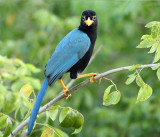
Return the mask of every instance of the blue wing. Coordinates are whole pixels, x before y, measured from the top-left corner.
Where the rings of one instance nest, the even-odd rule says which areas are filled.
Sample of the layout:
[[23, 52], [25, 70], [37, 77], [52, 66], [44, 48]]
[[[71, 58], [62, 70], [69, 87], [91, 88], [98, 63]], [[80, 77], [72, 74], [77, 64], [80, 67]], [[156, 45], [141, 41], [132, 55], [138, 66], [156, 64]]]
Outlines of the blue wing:
[[52, 54], [48, 62], [47, 63], [45, 71], [45, 76], [48, 77], [48, 83], [50, 86], [57, 80], [65, 73], [75, 64], [83, 57], [88, 50], [89, 48], [91, 43], [89, 37], [85, 33], [81, 31], [77, 29], [75, 29], [65, 36], [63, 40], [59, 43], [55, 50]]

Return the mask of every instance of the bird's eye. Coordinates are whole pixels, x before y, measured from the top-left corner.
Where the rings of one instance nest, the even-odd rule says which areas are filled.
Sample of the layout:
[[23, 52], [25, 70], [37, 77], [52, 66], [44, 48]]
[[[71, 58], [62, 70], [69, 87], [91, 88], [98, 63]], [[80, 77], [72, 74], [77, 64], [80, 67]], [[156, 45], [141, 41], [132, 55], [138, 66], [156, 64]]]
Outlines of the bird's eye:
[[96, 16], [93, 16], [92, 20], [96, 20]]
[[85, 16], [82, 16], [82, 20], [85, 20]]

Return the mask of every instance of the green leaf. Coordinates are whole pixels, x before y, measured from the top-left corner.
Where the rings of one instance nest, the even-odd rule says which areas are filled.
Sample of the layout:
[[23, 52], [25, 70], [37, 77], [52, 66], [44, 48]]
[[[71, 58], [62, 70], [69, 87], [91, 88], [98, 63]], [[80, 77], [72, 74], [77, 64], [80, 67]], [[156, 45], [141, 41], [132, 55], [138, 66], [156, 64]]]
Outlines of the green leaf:
[[53, 122], [57, 117], [59, 108], [61, 107], [59, 105], [57, 106], [50, 107], [52, 108], [49, 110], [49, 116], [52, 120]]
[[135, 74], [132, 74], [128, 76], [130, 77], [126, 80], [125, 84], [128, 85], [130, 84], [135, 80], [136, 76]]
[[75, 121], [72, 127], [73, 127], [77, 129], [78, 129], [83, 126], [84, 120], [84, 119], [83, 115], [76, 110], [72, 110], [74, 111], [76, 115], [75, 116]]
[[110, 92], [110, 91], [113, 86], [114, 85], [110, 85], [105, 91], [104, 93], [103, 100], [105, 100]]
[[68, 137], [68, 135], [64, 132], [61, 130], [57, 128], [52, 127], [51, 125], [48, 125], [46, 126], [52, 129], [53, 129], [55, 134], [53, 135], [56, 137]]
[[84, 119], [83, 115], [76, 110], [74, 110], [71, 108], [64, 108], [61, 112], [59, 118], [60, 126], [63, 127], [67, 128], [71, 127], [75, 127], [73, 128], [78, 129], [83, 126], [84, 120]]
[[107, 97], [104, 101], [103, 99], [103, 104], [104, 106], [108, 106], [115, 102], [117, 100], [118, 96], [118, 92], [116, 91], [113, 92], [107, 96]]
[[140, 38], [143, 39], [147, 39], [151, 38], [151, 35], [144, 35]]
[[132, 71], [136, 69], [142, 65], [138, 64], [136, 65], [132, 65], [129, 69], [129, 71]]
[[41, 70], [35, 67], [34, 65], [30, 64], [26, 64], [25, 67], [27, 67], [31, 72], [36, 73], [40, 72]]
[[118, 91], [117, 90], [118, 95], [116, 100], [111, 104], [115, 104], [114, 105], [116, 104], [120, 101], [121, 93]]
[[16, 109], [14, 116], [17, 121], [20, 120], [21, 116], [20, 109], [20, 104]]
[[47, 128], [49, 129], [44, 130], [42, 133], [41, 137], [54, 137], [54, 130], [51, 128]]
[[23, 97], [23, 102], [24, 106], [25, 106], [30, 109], [32, 108], [31, 102], [27, 99], [28, 98]]
[[0, 113], [0, 129], [2, 129], [6, 127], [7, 126], [7, 122], [6, 121], [8, 117], [2, 113]]
[[136, 78], [136, 82], [139, 87], [143, 87], [144, 85], [145, 84], [139, 74]]
[[20, 92], [25, 96], [23, 97], [28, 98], [30, 95], [34, 90], [35, 89], [31, 88], [33, 87], [28, 84], [25, 84], [20, 90]]
[[39, 90], [41, 86], [40, 80], [38, 79], [37, 79], [30, 77], [25, 77], [23, 78], [24, 82], [29, 84], [35, 89]]
[[153, 26], [151, 31], [151, 35], [153, 39], [156, 39], [158, 34], [158, 29], [159, 31], [157, 24]]
[[155, 52], [157, 48], [157, 44], [153, 44], [153, 45], [148, 53], [154, 53]]
[[160, 67], [157, 71], [157, 76], [160, 81]]
[[6, 114], [10, 113], [10, 112], [14, 111], [19, 104], [19, 99], [18, 101], [19, 95], [18, 93], [10, 93], [10, 92], [5, 96], [5, 100], [7, 101], [5, 101], [3, 109]]
[[152, 67], [152, 70], [155, 70], [159, 68], [160, 67], [160, 63], [159, 62], [156, 66]]
[[75, 131], [71, 134], [78, 134], [80, 131], [81, 133], [82, 127], [79, 128], [74, 130]]
[[159, 44], [155, 54], [155, 59], [154, 57], [153, 63], [157, 62], [160, 58], [160, 46]]
[[24, 62], [22, 60], [18, 59], [14, 59], [14, 61], [13, 62], [15, 66], [17, 66], [22, 65], [20, 66], [24, 65]]
[[7, 126], [4, 133], [3, 137], [8, 137], [10, 134], [12, 130], [12, 123], [10, 119], [11, 118], [7, 118]]
[[1, 110], [4, 104], [4, 96], [1, 92], [0, 94], [0, 110]]
[[139, 89], [141, 90], [139, 90], [136, 103], [138, 103], [138, 102], [147, 100], [152, 94], [152, 89], [149, 85], [145, 84], [144, 85], [144, 86]]
[[141, 42], [140, 43], [137, 47], [138, 48], [148, 48], [152, 46], [152, 45], [156, 43], [155, 40], [151, 39], [146, 39]]
[[66, 133], [60, 130], [61, 129], [54, 128], [55, 134], [59, 135], [57, 136], [60, 137], [69, 137]]
[[150, 28], [154, 26], [157, 22], [158, 21], [151, 21], [153, 22], [149, 22], [149, 23], [145, 25], [145, 27]]
[[67, 127], [72, 127], [75, 121], [75, 115], [76, 115], [74, 111], [70, 108], [66, 108], [62, 109], [62, 110], [59, 117], [60, 126], [62, 127], [69, 128]]

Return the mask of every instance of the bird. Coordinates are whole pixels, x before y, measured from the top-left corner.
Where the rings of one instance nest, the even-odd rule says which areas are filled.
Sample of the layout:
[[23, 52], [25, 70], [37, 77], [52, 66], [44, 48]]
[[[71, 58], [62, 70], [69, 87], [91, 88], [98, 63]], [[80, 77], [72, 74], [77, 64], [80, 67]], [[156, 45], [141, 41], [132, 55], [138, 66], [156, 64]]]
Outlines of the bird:
[[96, 12], [92, 10], [87, 10], [83, 11], [81, 16], [80, 23], [79, 27], [76, 28], [67, 34], [60, 42], [57, 46], [53, 53], [51, 55], [46, 65], [44, 75], [45, 75], [45, 79], [40, 89], [33, 107], [30, 118], [28, 128], [28, 135], [30, 134], [33, 128], [37, 115], [48, 86], [52, 86], [58, 79], [63, 88], [63, 92], [67, 100], [67, 98], [72, 95], [70, 94], [66, 95], [68, 90], [62, 80], [62, 76], [66, 73], [69, 72], [70, 74], [70, 78], [73, 79], [78, 79], [84, 77], [90, 76], [90, 80], [91, 84], [93, 82], [93, 78], [98, 74], [96, 73], [92, 73], [81, 75], [77, 75], [80, 73], [86, 68], [90, 60], [94, 47], [97, 37], [97, 30], [98, 22]]

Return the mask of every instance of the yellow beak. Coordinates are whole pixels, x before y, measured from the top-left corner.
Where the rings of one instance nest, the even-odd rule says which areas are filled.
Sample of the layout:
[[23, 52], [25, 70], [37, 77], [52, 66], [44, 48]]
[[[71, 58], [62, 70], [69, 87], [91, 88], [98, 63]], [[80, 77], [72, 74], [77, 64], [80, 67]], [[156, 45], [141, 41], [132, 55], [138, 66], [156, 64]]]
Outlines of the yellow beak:
[[94, 21], [89, 18], [91, 17], [88, 17], [88, 19], [84, 21], [86, 25], [90, 26], [91, 25], [92, 25]]

